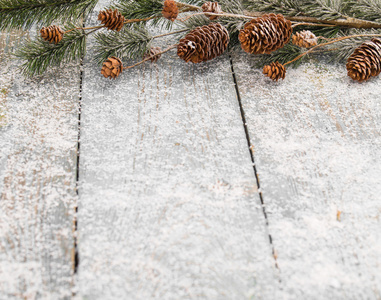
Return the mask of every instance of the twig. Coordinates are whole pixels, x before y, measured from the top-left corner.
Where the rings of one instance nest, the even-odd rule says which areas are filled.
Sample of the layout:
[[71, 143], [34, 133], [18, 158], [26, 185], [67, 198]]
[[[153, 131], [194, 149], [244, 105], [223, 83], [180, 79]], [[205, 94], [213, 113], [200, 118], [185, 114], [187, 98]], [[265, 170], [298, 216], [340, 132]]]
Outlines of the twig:
[[[327, 20], [323, 20], [316, 18], [312, 17], [296, 16], [295, 17], [283, 16], [287, 19], [291, 21], [302, 22], [315, 23], [328, 24], [353, 28], [362, 28], [366, 29], [375, 28], [381, 28], [381, 24], [380, 23], [364, 20], [349, 17], [345, 19]], [[255, 17], [259, 17], [266, 13], [244, 11], [244, 15]]]
[[167, 33], [154, 36], [151, 38], [153, 39], [166, 36], [170, 35], [184, 32], [189, 31], [189, 29], [184, 29], [182, 30], [176, 31]]
[[316, 49], [317, 48], [331, 44], [337, 42], [347, 39], [359, 37], [368, 37], [377, 36], [381, 36], [381, 34], [361, 34], [357, 35], [354, 35], [342, 37], [337, 38], [331, 41], [324, 43], [318, 45], [301, 54], [292, 60], [282, 65], [285, 66], [288, 64], [292, 63], [305, 55], [310, 53]]
[[218, 13], [204, 12], [200, 12], [191, 15], [183, 19], [176, 19], [182, 22], [184, 22], [191, 18], [195, 16], [201, 15], [205, 15], [205, 14], [213, 16], [226, 17], [241, 18], [250, 19], [254, 19], [254, 17], [244, 15], [225, 13]]
[[148, 60], [149, 60], [154, 57], [162, 54], [165, 53], [178, 46], [179, 45], [175, 44], [170, 46], [169, 47], [162, 51], [148, 57], [137, 63], [133, 65], [122, 68], [125, 70], [128, 69], [133, 68], [147, 61]]
[[[201, 7], [193, 5], [187, 4], [188, 3], [179, 2], [175, 1], [178, 7], [178, 8], [182, 9], [180, 8], [185, 8], [189, 9], [186, 11], [194, 11], [201, 10]], [[185, 10], [182, 11], [185, 12]]]
[[74, 28], [64, 32], [64, 34], [66, 34], [72, 31], [77, 30], [83, 30], [98, 29], [104, 27], [104, 25], [99, 25], [101, 26], [88, 27], [84, 27], [86, 28], [80, 27]]
[[303, 23], [294, 23], [292, 26], [292, 28], [295, 28], [297, 26], [315, 26], [330, 27], [334, 27], [338, 25], [328, 24], [312, 23], [305, 23], [301, 22]]

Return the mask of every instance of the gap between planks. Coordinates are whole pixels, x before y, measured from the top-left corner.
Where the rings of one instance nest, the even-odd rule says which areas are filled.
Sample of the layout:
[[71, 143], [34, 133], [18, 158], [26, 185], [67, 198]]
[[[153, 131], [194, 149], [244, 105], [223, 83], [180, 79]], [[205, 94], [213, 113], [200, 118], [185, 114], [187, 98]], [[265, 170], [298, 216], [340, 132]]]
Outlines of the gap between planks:
[[[267, 233], [272, 251], [272, 255], [274, 259], [275, 263], [275, 267], [279, 270], [278, 262], [277, 261], [277, 257], [272, 238], [269, 228], [269, 221], [268, 219], [264, 201], [262, 192], [260, 188], [260, 182], [255, 163], [254, 154], [254, 147], [251, 142], [246, 120], [245, 113], [243, 108], [238, 85], [235, 74], [234, 69], [232, 58], [229, 53], [229, 60], [231, 68], [232, 76], [234, 83], [235, 88], [238, 102], [245, 134], [252, 164], [258, 190], [258, 192], [266, 225]], [[278, 281], [281, 281], [280, 277]]]

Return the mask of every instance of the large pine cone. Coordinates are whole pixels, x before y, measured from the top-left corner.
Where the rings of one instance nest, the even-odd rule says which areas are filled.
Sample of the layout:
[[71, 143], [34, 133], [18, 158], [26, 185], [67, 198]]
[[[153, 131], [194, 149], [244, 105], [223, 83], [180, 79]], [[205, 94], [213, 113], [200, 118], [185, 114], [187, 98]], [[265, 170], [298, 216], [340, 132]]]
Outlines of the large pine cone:
[[123, 28], [125, 19], [123, 15], [116, 9], [113, 12], [112, 9], [106, 9], [106, 11], [100, 11], [98, 16], [98, 20], [100, 20], [102, 25], [103, 24], [108, 30], [112, 30], [119, 31]]
[[101, 74], [106, 78], [114, 79], [118, 77], [123, 70], [123, 65], [120, 59], [116, 57], [112, 56], [113, 57], [110, 57], [104, 62], [101, 70]]
[[229, 42], [229, 36], [228, 32], [225, 27], [218, 23], [210, 23], [209, 25], [205, 25], [201, 27], [196, 28], [187, 34], [184, 38], [180, 40], [177, 49], [177, 55], [186, 62], [190, 61], [194, 63], [199, 63], [205, 61], [210, 60], [222, 54], [226, 49]]
[[172, 22], [177, 18], [179, 11], [178, 7], [175, 1], [173, 0], [165, 0], [164, 3], [164, 7], [162, 11], [162, 15], [169, 20], [173, 21]]
[[263, 70], [263, 74], [268, 77], [272, 79], [273, 81], [277, 81], [280, 79], [284, 80], [283, 79], [285, 78], [286, 70], [284, 66], [277, 61], [275, 62], [274, 62], [269, 65], [264, 66]]
[[150, 58], [150, 61], [153, 62], [157, 62], [157, 61], [161, 56], [161, 54], [157, 54], [161, 52], [161, 48], [159, 47], [152, 47], [144, 54], [143, 59]]
[[[204, 12], [208, 12], [220, 14], [222, 13], [222, 10], [218, 2], [205, 2], [201, 7], [203, 11]], [[211, 20], [214, 20], [218, 18], [218, 16], [208, 14], [204, 14]]]
[[271, 13], [272, 14], [266, 14], [261, 17], [252, 20], [244, 25], [244, 28], [240, 30], [239, 37], [239, 41], [241, 42], [241, 46], [244, 51], [253, 54], [268, 54], [284, 46], [289, 41], [292, 31], [291, 22], [287, 20], [280, 14], [276, 15]]
[[55, 25], [50, 25], [52, 26], [44, 27], [40, 30], [40, 32], [41, 36], [44, 40], [50, 42], [48, 43], [53, 43], [57, 44], [58, 43], [62, 40], [64, 33], [64, 31], [59, 27]]
[[302, 30], [304, 31], [296, 32], [292, 37], [292, 43], [297, 46], [304, 48], [310, 48], [316, 46], [318, 40], [316, 36], [310, 31]]
[[375, 38], [370, 41], [365, 42], [355, 49], [354, 53], [348, 58], [346, 66], [347, 67], [348, 75], [354, 80], [361, 82], [365, 81], [369, 79], [373, 76], [378, 76], [381, 71], [381, 40]]

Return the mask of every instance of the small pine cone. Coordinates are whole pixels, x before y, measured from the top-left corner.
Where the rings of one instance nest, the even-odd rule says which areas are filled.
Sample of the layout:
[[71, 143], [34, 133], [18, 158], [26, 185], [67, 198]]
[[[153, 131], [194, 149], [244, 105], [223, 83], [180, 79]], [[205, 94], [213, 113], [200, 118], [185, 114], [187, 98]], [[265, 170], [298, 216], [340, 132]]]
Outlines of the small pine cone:
[[[203, 11], [204, 12], [208, 12], [220, 14], [222, 13], [222, 10], [218, 2], [205, 2], [201, 7]], [[207, 14], [205, 14], [210, 20], [214, 20], [218, 18], [218, 16], [211, 15]]]
[[229, 36], [228, 32], [225, 27], [218, 23], [210, 23], [209, 25], [205, 25], [201, 27], [196, 28], [187, 34], [184, 38], [179, 41], [179, 45], [177, 47], [177, 55], [186, 62], [190, 61], [194, 63], [199, 63], [205, 61], [210, 60], [222, 54], [226, 49], [229, 42]]
[[179, 12], [178, 6], [174, 0], [165, 0], [164, 3], [164, 7], [162, 11], [162, 15], [169, 20], [173, 22], [177, 17]]
[[55, 25], [50, 25], [52, 26], [44, 27], [40, 30], [40, 32], [41, 36], [44, 40], [50, 42], [48, 43], [53, 43], [57, 44], [58, 43], [62, 40], [64, 33], [64, 31], [59, 27]]
[[143, 59], [150, 57], [151, 62], [157, 62], [157, 61], [161, 56], [161, 54], [157, 55], [155, 55], [161, 52], [161, 48], [159, 47], [152, 47], [144, 54]]
[[112, 9], [107, 9], [104, 11], [100, 11], [98, 16], [98, 20], [102, 22], [100, 23], [104, 25], [108, 30], [112, 30], [119, 31], [123, 28], [125, 19], [123, 15], [116, 9], [113, 12]]
[[285, 78], [286, 70], [284, 66], [277, 61], [275, 62], [274, 62], [269, 65], [264, 66], [263, 70], [263, 74], [268, 77], [272, 79], [273, 81], [277, 81], [280, 79], [284, 80], [283, 79]]
[[118, 77], [123, 70], [123, 65], [120, 59], [116, 57], [112, 56], [113, 57], [110, 57], [104, 62], [101, 70], [101, 74], [106, 78], [114, 79]]
[[266, 14], [261, 17], [252, 20], [244, 25], [244, 28], [240, 30], [239, 39], [242, 48], [245, 52], [253, 54], [268, 54], [284, 46], [289, 41], [292, 31], [291, 22], [287, 20], [280, 14], [276, 15], [272, 13], [270, 14]]
[[354, 80], [361, 82], [365, 81], [369, 79], [373, 76], [378, 76], [381, 71], [381, 40], [374, 38], [370, 41], [365, 42], [358, 47], [348, 59], [346, 65], [348, 73], [347, 74]]
[[304, 30], [300, 32], [296, 32], [292, 37], [292, 43], [297, 46], [304, 48], [309, 48], [313, 47], [317, 45], [317, 37], [310, 31], [308, 31]]

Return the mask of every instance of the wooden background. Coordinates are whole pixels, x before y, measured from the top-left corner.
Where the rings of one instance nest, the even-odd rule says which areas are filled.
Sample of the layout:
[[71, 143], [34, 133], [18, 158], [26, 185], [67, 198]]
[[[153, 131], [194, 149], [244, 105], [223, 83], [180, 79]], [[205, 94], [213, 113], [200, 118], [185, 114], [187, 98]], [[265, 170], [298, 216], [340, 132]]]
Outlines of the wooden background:
[[[311, 62], [296, 69], [288, 69], [285, 81], [275, 83], [264, 77], [246, 54], [240, 51], [199, 65], [187, 64], [177, 58], [174, 50], [154, 64], [148, 63], [124, 72], [116, 81], [105, 80], [92, 60], [93, 39], [88, 40], [88, 53], [82, 64], [50, 70], [43, 76], [27, 80], [18, 73], [18, 62], [8, 54], [29, 36], [27, 32], [16, 31], [0, 35], [0, 299], [381, 299], [381, 128], [380, 77], [359, 85], [346, 76], [345, 66]], [[96, 11], [90, 23], [96, 23]]]

